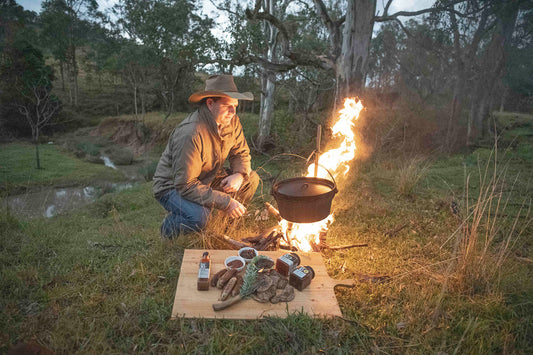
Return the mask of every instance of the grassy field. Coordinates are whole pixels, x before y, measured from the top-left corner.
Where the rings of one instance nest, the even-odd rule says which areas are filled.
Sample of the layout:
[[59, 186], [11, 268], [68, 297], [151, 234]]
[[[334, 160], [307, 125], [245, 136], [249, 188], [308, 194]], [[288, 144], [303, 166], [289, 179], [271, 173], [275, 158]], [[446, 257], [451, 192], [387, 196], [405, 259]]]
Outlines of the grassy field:
[[[0, 353], [17, 343], [33, 342], [59, 353], [209, 353], [214, 354], [279, 353], [494, 354], [533, 354], [533, 249], [531, 217], [527, 212], [531, 203], [533, 174], [530, 141], [524, 143], [505, 150], [479, 149], [469, 154], [435, 159], [422, 158], [357, 162], [350, 177], [339, 182], [340, 190], [334, 201], [335, 220], [328, 233], [328, 245], [368, 243], [368, 247], [323, 252], [329, 275], [334, 278], [353, 278], [360, 280], [354, 289], [338, 289], [336, 295], [344, 317], [336, 319], [312, 318], [305, 314], [291, 314], [286, 318], [269, 318], [253, 321], [242, 321], [169, 319], [184, 248], [203, 248], [206, 240], [217, 247], [227, 247], [216, 237], [221, 225], [210, 225], [207, 231], [166, 242], [160, 240], [159, 229], [165, 210], [152, 198], [150, 182], [126, 191], [105, 195], [84, 211], [43, 220], [21, 221], [5, 212], [0, 215]], [[275, 221], [259, 224], [248, 217], [242, 230], [228, 232], [234, 235], [256, 232]], [[259, 206], [270, 196], [267, 178], [261, 197], [259, 193], [253, 206]], [[273, 171], [276, 161], [266, 167]]]
[[41, 165], [41, 169], [36, 169], [35, 146], [28, 144], [14, 143], [1, 146], [0, 152], [0, 193], [13, 193], [45, 186], [65, 186], [82, 185], [96, 181], [119, 181], [124, 179], [123, 175], [119, 172], [103, 165], [92, 164], [79, 160], [55, 145], [44, 144], [39, 146]]

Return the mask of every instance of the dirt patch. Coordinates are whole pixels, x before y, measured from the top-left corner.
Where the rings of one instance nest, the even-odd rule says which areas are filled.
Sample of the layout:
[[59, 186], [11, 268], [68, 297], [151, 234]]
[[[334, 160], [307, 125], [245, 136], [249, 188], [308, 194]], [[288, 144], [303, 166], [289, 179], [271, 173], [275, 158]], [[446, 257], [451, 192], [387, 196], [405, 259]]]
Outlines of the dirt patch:
[[165, 144], [174, 127], [163, 123], [152, 126], [154, 127], [145, 126], [141, 123], [130, 120], [104, 120], [98, 127], [91, 132], [91, 136], [108, 136], [110, 140], [117, 144], [127, 146], [136, 155], [140, 155], [150, 150], [157, 144]]

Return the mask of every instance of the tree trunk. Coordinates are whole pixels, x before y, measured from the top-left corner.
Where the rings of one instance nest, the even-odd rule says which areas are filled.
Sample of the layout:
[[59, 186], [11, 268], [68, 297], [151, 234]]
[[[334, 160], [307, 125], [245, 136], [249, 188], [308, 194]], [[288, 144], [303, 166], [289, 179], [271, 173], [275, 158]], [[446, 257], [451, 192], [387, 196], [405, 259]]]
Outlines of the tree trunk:
[[345, 97], [354, 97], [361, 94], [364, 84], [364, 77], [367, 66], [371, 39], [374, 23], [374, 18], [376, 7], [376, 0], [349, 0], [347, 6], [346, 19], [344, 24], [342, 40], [341, 52], [336, 64], [336, 75], [338, 83], [338, 89], [336, 93], [336, 101], [338, 105]]
[[137, 94], [137, 86], [134, 85], [133, 87], [134, 101], [134, 114], [135, 120], [137, 120], [138, 114]]
[[37, 169], [41, 169], [40, 158], [39, 149], [39, 145], [38, 141], [39, 137], [39, 128], [37, 127], [32, 127], [33, 129], [33, 138], [35, 146], [36, 162], [36, 167]]
[[62, 87], [63, 93], [65, 90], [65, 86], [64, 69], [64, 64], [62, 60], [59, 61], [60, 71]]
[[467, 144], [473, 144], [487, 133], [489, 129], [490, 108], [491, 98], [497, 83], [502, 77], [504, 71], [506, 56], [506, 49], [510, 44], [516, 23], [519, 9], [519, 5], [515, 2], [506, 2], [501, 4], [495, 13], [497, 20], [497, 24], [496, 29], [488, 46], [483, 56], [479, 68], [479, 72], [471, 108], [471, 115], [468, 129]]
[[[263, 150], [270, 133], [274, 108], [274, 98], [276, 83], [276, 74], [270, 70], [264, 69], [264, 73], [262, 77], [263, 83], [263, 88], [261, 96], [261, 101], [262, 103], [259, 120], [259, 129], [257, 142], [260, 150]], [[277, 62], [278, 58], [277, 48], [277, 38], [279, 30], [271, 23], [267, 23], [264, 30], [267, 31], [269, 45], [267, 55], [268, 60], [272, 62]], [[276, 0], [266, 0], [265, 8], [271, 15], [276, 16]]]
[[263, 78], [265, 84], [263, 85], [264, 89], [261, 94], [261, 100], [262, 102], [260, 115], [259, 120], [259, 131], [257, 140], [257, 144], [259, 149], [263, 150], [266, 143], [270, 134], [271, 127], [274, 108], [275, 80], [275, 75], [273, 72], [267, 71]]

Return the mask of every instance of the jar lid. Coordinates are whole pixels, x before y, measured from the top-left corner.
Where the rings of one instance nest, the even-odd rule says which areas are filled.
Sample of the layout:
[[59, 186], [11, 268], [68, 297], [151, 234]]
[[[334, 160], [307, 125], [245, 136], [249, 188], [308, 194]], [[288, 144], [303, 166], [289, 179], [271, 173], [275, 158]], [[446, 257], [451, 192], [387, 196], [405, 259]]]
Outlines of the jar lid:
[[299, 256], [295, 253], [289, 253], [289, 255], [291, 255], [296, 260], [297, 264], [300, 264], [301, 261]]
[[305, 268], [309, 269], [311, 273], [312, 279], [315, 277], [315, 273], [312, 267], [310, 266], [305, 266]]

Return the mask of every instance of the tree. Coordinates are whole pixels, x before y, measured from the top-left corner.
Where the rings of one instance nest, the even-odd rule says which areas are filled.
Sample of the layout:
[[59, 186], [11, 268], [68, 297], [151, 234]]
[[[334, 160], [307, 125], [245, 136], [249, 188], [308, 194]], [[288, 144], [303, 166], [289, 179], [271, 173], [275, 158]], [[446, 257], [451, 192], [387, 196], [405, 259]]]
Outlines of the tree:
[[21, 114], [25, 117], [27, 122], [31, 129], [32, 137], [36, 150], [36, 166], [39, 170], [41, 167], [38, 147], [40, 134], [43, 128], [51, 123], [53, 118], [60, 108], [60, 103], [56, 96], [52, 94], [53, 69], [49, 66], [45, 65], [43, 56], [40, 51], [24, 40], [20, 40], [13, 43], [8, 51], [4, 51], [0, 69], [0, 75], [4, 78], [9, 75], [10, 77], [11, 90], [18, 94], [10, 104], [17, 108]]
[[[135, 44], [144, 47], [143, 51], [148, 56], [143, 56], [144, 64], [158, 69], [155, 73], [158, 80], [154, 82], [150, 89], [154, 91], [163, 104], [167, 113], [165, 120], [174, 109], [176, 102], [176, 93], [185, 88], [193, 82], [194, 67], [199, 63], [207, 61], [208, 55], [216, 43], [210, 31], [213, 25], [212, 21], [201, 17], [195, 14], [196, 7], [195, 2], [188, 0], [171, 1], [165, 0], [121, 0], [114, 8], [114, 12], [117, 16], [119, 26]], [[127, 69], [131, 72], [131, 67]]]
[[97, 14], [98, 4], [96, 0], [45, 0], [42, 4], [42, 11], [40, 15], [42, 24], [42, 38], [45, 45], [51, 49], [53, 55], [59, 62], [63, 87], [65, 86], [64, 81], [64, 69], [67, 69], [69, 86], [70, 103], [76, 106], [78, 105], [79, 87], [78, 82], [79, 66], [77, 58], [77, 49], [86, 42], [86, 37], [90, 29], [90, 24], [88, 21]]

